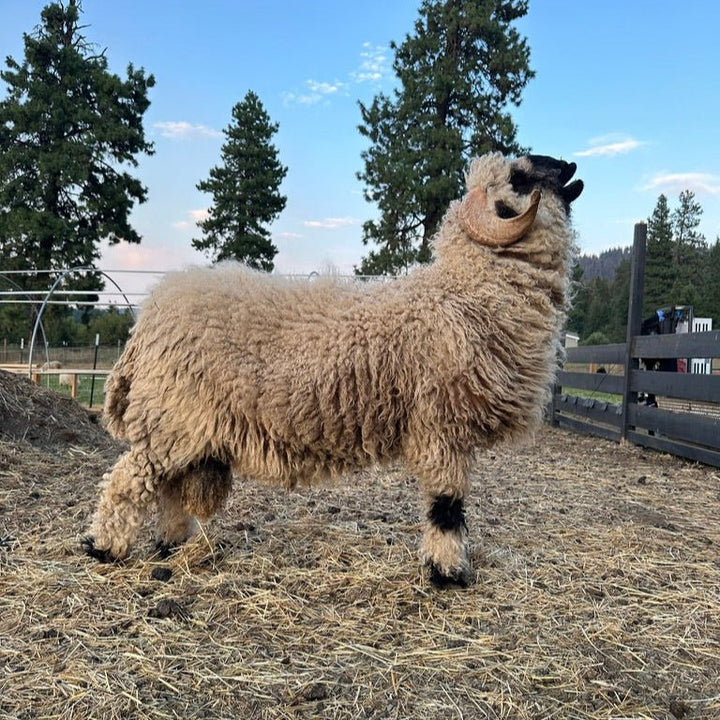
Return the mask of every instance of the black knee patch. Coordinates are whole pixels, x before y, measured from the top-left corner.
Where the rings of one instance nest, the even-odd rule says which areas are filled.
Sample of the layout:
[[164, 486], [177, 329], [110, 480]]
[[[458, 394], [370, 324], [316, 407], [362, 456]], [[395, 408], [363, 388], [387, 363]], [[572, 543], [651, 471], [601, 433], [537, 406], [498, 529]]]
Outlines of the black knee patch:
[[428, 520], [443, 532], [458, 531], [463, 528], [467, 528], [462, 498], [457, 498], [447, 495], [439, 495], [435, 499], [427, 514]]

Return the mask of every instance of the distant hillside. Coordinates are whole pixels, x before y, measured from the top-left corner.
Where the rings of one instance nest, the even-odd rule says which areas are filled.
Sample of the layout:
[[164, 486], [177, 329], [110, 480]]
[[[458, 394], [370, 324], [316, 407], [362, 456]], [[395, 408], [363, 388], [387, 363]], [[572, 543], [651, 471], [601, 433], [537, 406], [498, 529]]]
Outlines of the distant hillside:
[[578, 257], [578, 263], [583, 271], [583, 280], [586, 284], [597, 277], [601, 277], [609, 282], [613, 281], [617, 267], [623, 260], [631, 258], [632, 250], [631, 246], [630, 247], [614, 248], [604, 251], [598, 255], [589, 255], [583, 254]]

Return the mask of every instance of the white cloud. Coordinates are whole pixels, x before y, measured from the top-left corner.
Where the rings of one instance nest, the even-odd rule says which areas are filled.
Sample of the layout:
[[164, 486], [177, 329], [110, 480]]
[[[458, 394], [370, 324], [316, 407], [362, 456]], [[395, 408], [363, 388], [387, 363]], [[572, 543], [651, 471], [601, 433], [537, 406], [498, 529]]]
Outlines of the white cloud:
[[189, 220], [183, 220], [173, 223], [171, 226], [178, 230], [195, 229], [198, 223], [206, 219], [209, 215], [209, 209], [197, 209], [188, 211]]
[[720, 177], [707, 173], [694, 172], [678, 173], [670, 173], [665, 172], [654, 175], [643, 188], [645, 190], [659, 190], [668, 192], [679, 193], [686, 189], [696, 193], [716, 195], [720, 194]]
[[384, 79], [390, 72], [391, 66], [388, 54], [388, 48], [381, 46], [375, 46], [368, 42], [363, 43], [363, 50], [360, 55], [361, 62], [357, 70], [350, 73], [352, 80], [357, 83], [363, 83], [368, 82], [377, 83]]
[[189, 215], [197, 222], [203, 221], [209, 217], [209, 211], [206, 207], [202, 209], [198, 209], [189, 211]]
[[590, 142], [591, 147], [587, 150], [575, 152], [574, 155], [580, 157], [613, 157], [617, 155], [626, 154], [646, 144], [647, 143], [628, 137], [605, 136], [597, 138], [591, 139]]
[[372, 83], [377, 84], [390, 74], [391, 66], [387, 48], [383, 46], [375, 46], [366, 41], [360, 54], [360, 63], [357, 69], [350, 72], [347, 81], [339, 81], [329, 82], [310, 79], [304, 82], [305, 89], [301, 91], [289, 91], [282, 94], [283, 100], [286, 105], [313, 105], [336, 96], [349, 96], [348, 88], [350, 84]]
[[158, 129], [163, 137], [175, 140], [180, 140], [207, 137], [216, 138], [222, 136], [222, 132], [213, 129], [203, 125], [193, 125], [187, 122], [182, 121], [178, 122], [170, 121], [165, 122], [158, 122], [153, 125]]
[[319, 82], [312, 80], [308, 80], [306, 84], [311, 93], [321, 95], [321, 96], [334, 94], [341, 90], [344, 86], [343, 83], [337, 82], [333, 83], [323, 82]]
[[136, 293], [146, 293], [150, 286], [154, 285], [164, 272], [181, 269], [192, 265], [205, 264], [205, 260], [200, 253], [184, 242], [177, 245], [155, 244], [151, 238], [145, 238], [141, 245], [122, 243], [112, 246], [102, 243], [102, 267], [131, 299], [137, 301], [138, 297], [131, 297]]
[[326, 229], [331, 230], [354, 225], [360, 222], [358, 219], [350, 217], [343, 217], [335, 218], [331, 217], [320, 220], [308, 220], [303, 222], [303, 226], [314, 229]]
[[305, 85], [307, 91], [299, 93], [287, 92], [283, 94], [283, 99], [286, 105], [292, 105], [297, 104], [304, 105], [313, 105], [332, 96], [345, 93], [346, 88], [346, 84], [338, 81], [331, 83], [312, 80], [306, 80]]

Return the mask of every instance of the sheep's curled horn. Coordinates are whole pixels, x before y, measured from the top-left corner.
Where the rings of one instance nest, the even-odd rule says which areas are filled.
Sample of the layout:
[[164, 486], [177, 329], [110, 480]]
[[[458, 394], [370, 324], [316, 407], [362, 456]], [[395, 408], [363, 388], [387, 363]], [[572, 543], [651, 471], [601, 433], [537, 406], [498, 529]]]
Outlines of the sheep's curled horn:
[[534, 190], [531, 195], [529, 207], [521, 214], [511, 218], [502, 218], [498, 216], [492, 204], [488, 203], [487, 192], [480, 186], [474, 188], [466, 195], [461, 204], [459, 216], [461, 225], [471, 238], [485, 245], [497, 247], [505, 247], [519, 240], [530, 228], [536, 216], [541, 194], [539, 190]]

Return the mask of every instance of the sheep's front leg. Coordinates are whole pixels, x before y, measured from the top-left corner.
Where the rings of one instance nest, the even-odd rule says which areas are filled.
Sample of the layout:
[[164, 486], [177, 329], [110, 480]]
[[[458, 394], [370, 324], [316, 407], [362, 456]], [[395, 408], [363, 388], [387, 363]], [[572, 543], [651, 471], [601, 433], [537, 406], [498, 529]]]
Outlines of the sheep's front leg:
[[417, 446], [425, 451], [410, 459], [410, 467], [418, 475], [423, 493], [425, 513], [424, 530], [421, 548], [421, 556], [430, 569], [430, 580], [438, 586], [454, 584], [466, 587], [472, 579], [472, 575], [468, 556], [467, 539], [468, 534], [465, 518], [464, 503], [469, 487], [469, 461], [464, 455], [450, 451], [446, 446], [432, 453], [432, 442]]
[[471, 582], [471, 570], [468, 557], [467, 542], [467, 529], [464, 510], [464, 495], [441, 494], [425, 494], [426, 517], [421, 550], [421, 556], [430, 568], [430, 581], [439, 586], [454, 584], [465, 587]]
[[150, 504], [155, 498], [158, 482], [158, 473], [154, 465], [143, 451], [131, 450], [120, 458], [111, 471], [104, 476], [100, 498], [94, 515], [89, 533], [82, 543], [87, 554], [103, 562], [124, 558], [129, 552], [146, 516]]

